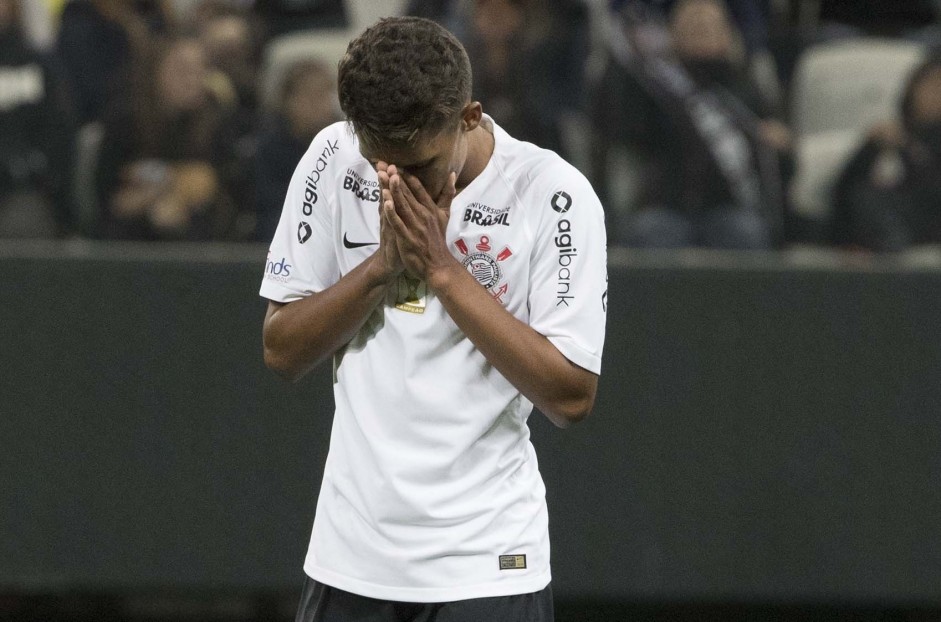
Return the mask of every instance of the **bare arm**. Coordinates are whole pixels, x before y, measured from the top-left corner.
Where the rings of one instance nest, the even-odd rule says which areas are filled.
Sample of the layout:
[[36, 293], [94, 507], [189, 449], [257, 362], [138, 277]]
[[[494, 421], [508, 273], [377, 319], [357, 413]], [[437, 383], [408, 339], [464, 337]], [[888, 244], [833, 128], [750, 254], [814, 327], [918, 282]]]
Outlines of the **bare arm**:
[[264, 359], [267, 366], [288, 379], [296, 381], [335, 352], [352, 338], [384, 297], [389, 281], [395, 273], [384, 266], [380, 250], [343, 277], [333, 286], [300, 300], [288, 303], [269, 302], [263, 329]]
[[455, 322], [493, 366], [557, 426], [563, 427], [583, 419], [590, 413], [595, 398], [598, 376], [572, 363], [544, 336], [513, 316], [489, 294], [448, 250], [445, 241], [446, 215], [454, 194], [453, 177], [436, 206], [414, 176], [400, 174], [390, 165], [392, 200], [383, 200], [383, 219], [394, 229], [400, 256], [408, 270], [423, 277]]
[[428, 285], [436, 294], [454, 321], [494, 367], [500, 371], [508, 380], [557, 426], [566, 427], [587, 417], [593, 406], [597, 386], [598, 376], [572, 363], [545, 337], [512, 315], [491, 296], [460, 263], [454, 260], [452, 265], [439, 267], [429, 274]]
[[389, 285], [403, 269], [397, 251], [391, 229], [381, 220], [379, 250], [331, 286], [303, 299], [288, 303], [269, 302], [263, 329], [264, 359], [267, 366], [288, 379], [296, 381], [351, 340], [383, 298]]

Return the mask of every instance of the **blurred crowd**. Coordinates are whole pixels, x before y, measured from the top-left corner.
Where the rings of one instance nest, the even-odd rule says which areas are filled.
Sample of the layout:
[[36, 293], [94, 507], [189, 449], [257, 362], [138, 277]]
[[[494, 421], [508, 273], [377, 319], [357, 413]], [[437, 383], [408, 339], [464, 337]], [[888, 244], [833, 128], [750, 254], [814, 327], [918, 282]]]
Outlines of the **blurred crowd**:
[[511, 134], [563, 154], [592, 180], [606, 208], [610, 244], [646, 248], [702, 247], [761, 250], [800, 244], [826, 245], [862, 251], [898, 251], [917, 245], [941, 243], [941, 18], [940, 0], [353, 0], [0, 0], [0, 238], [85, 237], [97, 239], [267, 241], [273, 235], [292, 170], [318, 130], [342, 118], [336, 100], [335, 67], [344, 43], [362, 27], [357, 17], [394, 12], [429, 17], [447, 26], [465, 43], [474, 69], [474, 96]]

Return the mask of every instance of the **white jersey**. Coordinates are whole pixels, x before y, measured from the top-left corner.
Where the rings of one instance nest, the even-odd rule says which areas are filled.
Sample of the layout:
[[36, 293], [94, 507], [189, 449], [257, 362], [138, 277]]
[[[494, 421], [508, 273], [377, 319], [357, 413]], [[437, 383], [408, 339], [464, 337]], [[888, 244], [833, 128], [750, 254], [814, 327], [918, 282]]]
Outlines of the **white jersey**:
[[[334, 358], [335, 416], [305, 572], [317, 581], [364, 596], [394, 601], [437, 602], [528, 593], [543, 589], [550, 581], [548, 522], [544, 488], [526, 423], [533, 405], [484, 358], [422, 282], [402, 276], [357, 334]], [[585, 177], [555, 154], [512, 138], [487, 117], [495, 134], [495, 151], [482, 173], [454, 198], [446, 238], [451, 252], [508, 311], [546, 337], [573, 363], [599, 374], [606, 313], [606, 239], [601, 205]], [[379, 248], [379, 192], [377, 174], [360, 153], [357, 140], [345, 123], [336, 123], [318, 134], [293, 176], [265, 269], [260, 295], [277, 302], [292, 302], [329, 287]]]

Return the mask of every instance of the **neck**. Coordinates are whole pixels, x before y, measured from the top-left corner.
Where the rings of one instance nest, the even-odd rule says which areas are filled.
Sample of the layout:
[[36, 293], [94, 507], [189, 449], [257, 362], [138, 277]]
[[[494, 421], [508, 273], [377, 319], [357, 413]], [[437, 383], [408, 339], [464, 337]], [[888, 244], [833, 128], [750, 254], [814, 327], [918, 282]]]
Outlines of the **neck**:
[[492, 132], [485, 128], [483, 122], [468, 134], [468, 154], [464, 166], [459, 175], [456, 184], [458, 190], [464, 188], [483, 172], [493, 153], [495, 142]]

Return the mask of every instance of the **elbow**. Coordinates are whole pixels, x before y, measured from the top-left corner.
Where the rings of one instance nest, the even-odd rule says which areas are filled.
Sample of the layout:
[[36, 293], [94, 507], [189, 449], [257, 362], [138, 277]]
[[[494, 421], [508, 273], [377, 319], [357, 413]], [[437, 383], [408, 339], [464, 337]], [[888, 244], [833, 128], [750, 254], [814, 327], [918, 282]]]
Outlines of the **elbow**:
[[560, 428], [567, 428], [586, 419], [593, 409], [597, 390], [598, 375], [584, 371], [575, 376], [574, 382], [564, 383], [559, 383], [555, 386], [565, 388], [555, 393], [554, 398], [549, 400], [547, 404], [539, 405], [541, 410], [550, 420], [553, 424]]
[[279, 320], [281, 316], [280, 311], [284, 305], [276, 305], [271, 302], [263, 325], [262, 336], [263, 358], [266, 367], [285, 380], [294, 383], [304, 376], [309, 369], [300, 360], [297, 352], [288, 347], [289, 341], [285, 336]]
[[296, 382], [304, 375], [303, 371], [294, 366], [287, 358], [273, 349], [266, 346], [264, 348], [264, 362], [267, 368], [274, 372], [280, 377], [292, 383]]
[[593, 409], [597, 390], [598, 375], [580, 369], [578, 374], [568, 388], [556, 401], [555, 416], [550, 418], [557, 427], [566, 428], [587, 418]]
[[546, 409], [545, 414], [556, 427], [564, 429], [569, 427], [586, 419], [592, 411], [594, 399], [593, 396], [585, 396], [566, 400], [557, 403]]

